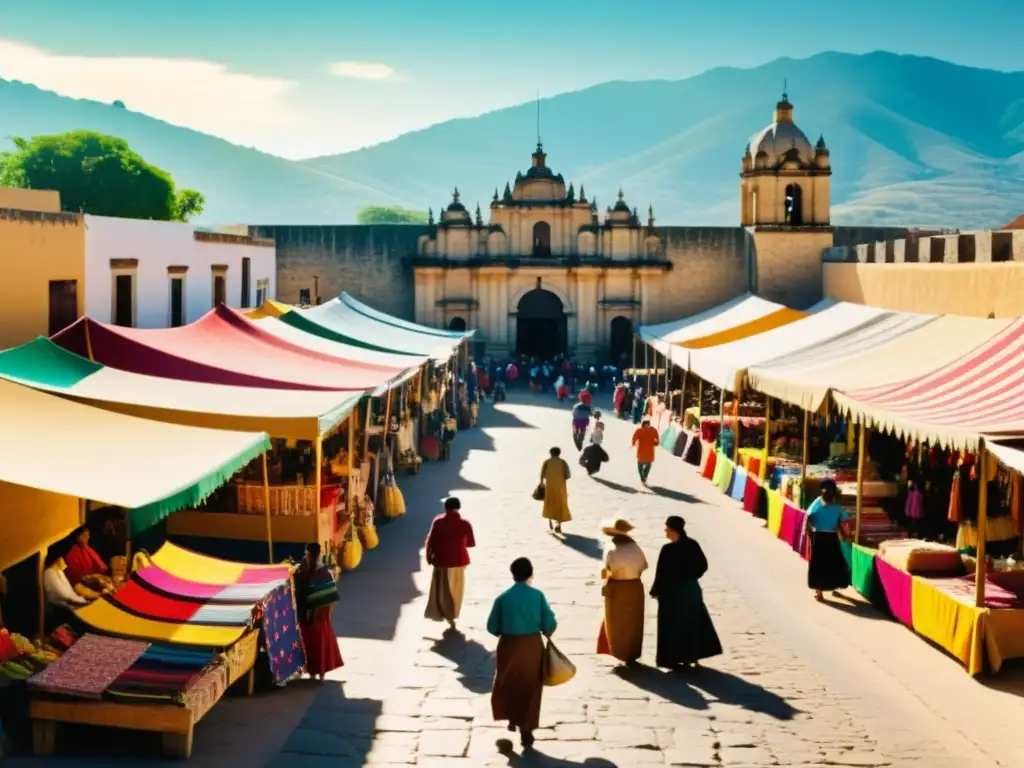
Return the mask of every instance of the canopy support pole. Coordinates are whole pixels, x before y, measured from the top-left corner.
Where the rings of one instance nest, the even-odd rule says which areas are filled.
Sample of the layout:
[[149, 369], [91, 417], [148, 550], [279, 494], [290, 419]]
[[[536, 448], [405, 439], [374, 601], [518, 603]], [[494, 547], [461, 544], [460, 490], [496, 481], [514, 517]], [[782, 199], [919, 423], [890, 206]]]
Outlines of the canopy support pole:
[[734, 412], [734, 417], [735, 421], [734, 432], [733, 461], [735, 464], [739, 464], [739, 456], [741, 429], [740, 418], [740, 403], [743, 387], [740, 383], [736, 389], [735, 395]]
[[373, 397], [367, 397], [366, 402], [366, 411], [364, 432], [363, 439], [363, 458], [366, 459], [368, 455], [369, 432], [372, 410]]
[[861, 525], [863, 505], [863, 491], [864, 471], [866, 460], [866, 452], [868, 436], [868, 431], [863, 421], [859, 423], [858, 438], [858, 454], [857, 473], [856, 496], [856, 510], [854, 539], [854, 543], [859, 544], [860, 540]]
[[321, 533], [319, 529], [321, 508], [322, 482], [323, 442], [322, 435], [318, 435], [315, 441], [315, 515], [317, 534], [317, 541], [320, 541], [320, 537]]
[[632, 360], [631, 369], [634, 383], [636, 379], [637, 351], [637, 338], [634, 334], [632, 345]]
[[679, 414], [683, 421], [683, 425], [685, 428], [686, 399], [687, 385], [688, 369], [684, 369], [682, 377], [680, 404], [680, 409]]
[[45, 625], [46, 609], [47, 603], [44, 583], [45, 579], [46, 559], [48, 547], [40, 550], [38, 554], [37, 573], [38, 599], [38, 637], [43, 639], [45, 631]]
[[719, 422], [718, 443], [720, 447], [722, 445], [722, 441], [724, 429], [724, 418], [725, 400], [726, 390], [719, 388], [720, 401], [719, 414]]
[[806, 410], [802, 410], [803, 415], [802, 438], [801, 481], [799, 493], [799, 497], [797, 500], [798, 506], [803, 510], [803, 498], [807, 477], [807, 469], [809, 457], [809, 425], [811, 412]]
[[265, 514], [266, 530], [268, 550], [268, 563], [273, 564], [274, 558], [271, 510], [270, 498], [269, 471], [267, 454], [265, 451], [261, 457], [262, 478], [263, 486], [263, 497], [265, 509]]
[[355, 439], [355, 410], [348, 416], [348, 454], [347, 458], [348, 474], [346, 492], [346, 511], [350, 520], [354, 520], [354, 461]]
[[771, 425], [772, 405], [772, 399], [770, 396], [766, 396], [765, 407], [765, 463], [770, 452]]
[[988, 460], [987, 451], [983, 441], [979, 441], [978, 456], [978, 467], [979, 481], [977, 530], [978, 542], [976, 556], [976, 592], [975, 597], [976, 607], [981, 608], [985, 607], [986, 592], [987, 550], [988, 468]]
[[668, 354], [665, 358], [664, 375], [665, 406], [671, 415], [672, 405], [670, 398], [671, 378], [671, 371], [672, 367], [671, 360], [671, 347]]
[[647, 381], [646, 391], [649, 399], [653, 393], [651, 381], [651, 366], [649, 356], [649, 352], [650, 348], [649, 345], [645, 345], [644, 352], [645, 352], [644, 356]]

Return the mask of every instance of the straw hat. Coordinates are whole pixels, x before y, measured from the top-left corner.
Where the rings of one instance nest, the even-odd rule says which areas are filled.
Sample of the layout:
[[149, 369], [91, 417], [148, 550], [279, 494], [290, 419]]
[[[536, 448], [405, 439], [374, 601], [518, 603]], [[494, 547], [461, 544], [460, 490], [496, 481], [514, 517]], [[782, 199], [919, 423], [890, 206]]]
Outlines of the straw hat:
[[601, 532], [608, 536], [627, 536], [635, 528], [629, 521], [623, 518], [617, 518], [615, 519], [606, 521], [601, 527]]

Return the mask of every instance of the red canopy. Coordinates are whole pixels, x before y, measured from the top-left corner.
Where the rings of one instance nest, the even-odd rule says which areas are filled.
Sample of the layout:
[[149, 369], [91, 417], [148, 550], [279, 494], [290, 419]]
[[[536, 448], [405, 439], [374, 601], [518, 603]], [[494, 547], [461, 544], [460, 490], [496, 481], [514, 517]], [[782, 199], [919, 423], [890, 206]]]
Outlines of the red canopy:
[[292, 344], [264, 331], [239, 313], [221, 305], [190, 325], [178, 328], [151, 330], [108, 325], [85, 317], [52, 337], [55, 343], [68, 350], [116, 369], [165, 378], [226, 385], [280, 389], [355, 391], [373, 389], [399, 376], [402, 370], [327, 355]]

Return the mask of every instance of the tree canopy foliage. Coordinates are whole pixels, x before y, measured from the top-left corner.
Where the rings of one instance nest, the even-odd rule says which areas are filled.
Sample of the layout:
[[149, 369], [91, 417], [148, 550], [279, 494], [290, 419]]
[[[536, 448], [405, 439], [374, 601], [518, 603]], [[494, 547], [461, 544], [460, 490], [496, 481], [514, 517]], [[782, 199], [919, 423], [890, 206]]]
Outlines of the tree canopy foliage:
[[357, 211], [357, 223], [362, 225], [379, 224], [428, 224], [428, 213], [410, 210], [399, 207], [373, 206], [366, 206]]
[[183, 221], [202, 212], [205, 201], [201, 193], [190, 189], [177, 190], [171, 176], [161, 169], [148, 163], [122, 139], [89, 131], [76, 131], [57, 135], [36, 136], [30, 139], [11, 138], [16, 150], [0, 155], [0, 186], [59, 191], [64, 211], [128, 218]]

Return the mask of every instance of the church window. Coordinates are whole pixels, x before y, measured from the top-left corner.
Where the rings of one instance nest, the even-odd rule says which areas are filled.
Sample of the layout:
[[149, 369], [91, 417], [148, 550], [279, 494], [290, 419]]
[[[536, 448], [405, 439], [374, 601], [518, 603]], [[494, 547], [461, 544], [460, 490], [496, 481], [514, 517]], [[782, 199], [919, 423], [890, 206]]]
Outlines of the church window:
[[449, 321], [448, 328], [449, 331], [458, 332], [463, 332], [467, 330], [467, 323], [464, 318], [456, 316]]
[[547, 257], [551, 255], [551, 230], [550, 225], [546, 222], [542, 221], [536, 223], [533, 228], [533, 245], [532, 252], [534, 257]]
[[802, 190], [799, 184], [791, 184], [786, 187], [785, 194], [785, 223], [792, 226], [801, 226], [803, 223], [802, 210]]

